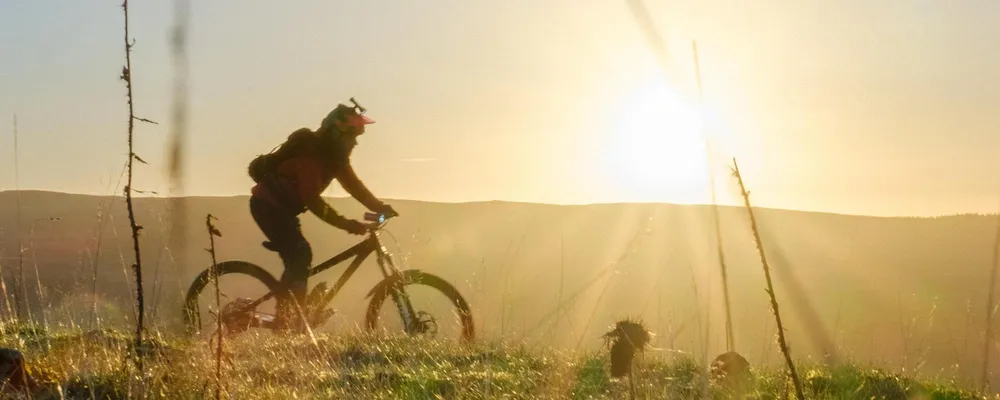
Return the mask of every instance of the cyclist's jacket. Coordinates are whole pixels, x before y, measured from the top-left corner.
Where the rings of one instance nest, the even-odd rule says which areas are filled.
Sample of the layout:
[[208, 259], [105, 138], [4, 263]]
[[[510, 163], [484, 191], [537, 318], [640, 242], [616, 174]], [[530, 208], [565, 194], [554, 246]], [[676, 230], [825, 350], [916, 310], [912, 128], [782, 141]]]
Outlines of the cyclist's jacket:
[[350, 155], [357, 143], [355, 138], [346, 143], [333, 140], [322, 140], [303, 154], [293, 155], [279, 164], [273, 178], [261, 181], [252, 188], [252, 195], [263, 199], [296, 215], [306, 211], [307, 200], [319, 197], [334, 179], [352, 196], [370, 210], [378, 209], [382, 204], [366, 187], [356, 174], [350, 163]]

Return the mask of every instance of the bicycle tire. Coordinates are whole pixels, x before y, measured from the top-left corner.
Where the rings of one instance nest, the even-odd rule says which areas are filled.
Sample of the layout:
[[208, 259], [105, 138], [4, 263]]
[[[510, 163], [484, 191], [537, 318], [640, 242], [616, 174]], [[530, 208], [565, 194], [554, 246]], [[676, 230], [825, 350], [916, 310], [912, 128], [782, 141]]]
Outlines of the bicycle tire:
[[[197, 334], [200, 327], [194, 325], [200, 323], [198, 297], [201, 293], [212, 281], [212, 267], [209, 267], [199, 274], [191, 284], [185, 297], [183, 309], [183, 317], [186, 333], [190, 336]], [[278, 279], [261, 267], [245, 261], [226, 261], [218, 264], [220, 278], [225, 275], [232, 274], [243, 274], [255, 279], [265, 285], [269, 291], [276, 294], [280, 284]]]
[[475, 337], [475, 328], [469, 304], [455, 287], [440, 277], [417, 270], [407, 270], [391, 276], [378, 283], [366, 296], [371, 298], [365, 318], [365, 324], [370, 333], [377, 328], [378, 314], [385, 301], [396, 287], [410, 285], [423, 285], [437, 290], [450, 300], [457, 312], [462, 325], [462, 338], [464, 342], [472, 342]]

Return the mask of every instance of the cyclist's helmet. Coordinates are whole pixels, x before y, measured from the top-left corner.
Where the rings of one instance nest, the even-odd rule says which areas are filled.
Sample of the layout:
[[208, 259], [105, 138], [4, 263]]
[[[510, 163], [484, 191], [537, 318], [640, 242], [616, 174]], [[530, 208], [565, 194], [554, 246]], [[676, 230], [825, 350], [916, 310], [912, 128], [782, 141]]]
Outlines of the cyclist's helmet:
[[356, 103], [353, 98], [351, 100], [354, 106], [349, 106], [340, 104], [325, 117], [321, 123], [321, 129], [331, 128], [336, 126], [335, 121], [341, 121], [346, 122], [349, 126], [357, 128], [362, 128], [366, 125], [375, 123], [374, 120], [364, 115], [365, 109]]

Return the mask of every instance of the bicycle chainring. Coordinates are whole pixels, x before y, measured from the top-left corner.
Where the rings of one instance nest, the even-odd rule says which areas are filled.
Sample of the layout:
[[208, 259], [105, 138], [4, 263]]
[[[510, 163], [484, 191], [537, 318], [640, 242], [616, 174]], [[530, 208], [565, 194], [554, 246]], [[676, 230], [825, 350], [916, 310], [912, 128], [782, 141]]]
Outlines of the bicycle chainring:
[[223, 306], [220, 318], [224, 327], [227, 336], [240, 333], [249, 329], [255, 318], [255, 314], [254, 309], [249, 306], [254, 302], [247, 298], [237, 298], [237, 299]]

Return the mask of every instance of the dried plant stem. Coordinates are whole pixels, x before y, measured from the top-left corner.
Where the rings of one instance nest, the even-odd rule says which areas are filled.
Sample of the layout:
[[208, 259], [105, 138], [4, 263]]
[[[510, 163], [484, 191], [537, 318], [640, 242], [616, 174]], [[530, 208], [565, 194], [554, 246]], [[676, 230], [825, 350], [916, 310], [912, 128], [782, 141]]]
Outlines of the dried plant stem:
[[733, 162], [733, 174], [737, 178], [746, 209], [747, 209], [757, 249], [765, 275], [767, 287], [766, 291], [769, 295], [772, 309], [776, 321], [779, 343], [781, 349], [783, 354], [796, 391], [796, 395], [799, 400], [805, 399], [801, 384], [797, 375], [785, 337], [784, 330], [779, 311], [779, 308], [773, 288], [770, 271], [754, 214], [749, 198], [749, 193], [746, 188], [734, 157]]
[[[707, 168], [709, 179], [711, 198], [712, 221], [714, 228], [716, 251], [721, 273], [725, 311], [725, 322], [727, 351], [734, 351], [736, 345], [733, 330], [727, 268], [723, 249], [719, 211], [714, 174], [712, 166], [712, 152], [709, 137], [703, 122], [702, 131], [705, 145]], [[703, 93], [699, 58], [697, 44], [692, 40], [692, 47], [696, 81], [698, 90], [700, 107], [704, 116], [704, 93]]]
[[995, 236], [992, 258], [992, 263], [989, 283], [988, 298], [986, 309], [985, 324], [986, 330], [983, 347], [981, 379], [981, 391], [986, 392], [989, 387], [988, 375], [989, 371], [990, 352], [992, 343], [992, 318], [995, 311], [995, 291], [997, 272], [1000, 265], [1000, 234], [1000, 214], [998, 214], [997, 230]]
[[24, 284], [23, 255], [24, 251], [21, 228], [21, 201], [19, 185], [19, 163], [18, 126], [17, 115], [13, 114], [14, 161], [15, 183], [15, 210], [16, 214], [15, 229], [17, 237], [18, 255], [18, 267], [15, 291], [15, 308], [18, 321], [23, 317], [21, 302], [24, 301], [24, 308], [28, 316], [28, 320], [31, 320], [30, 308], [27, 303], [27, 292]]
[[91, 307], [92, 319], [91, 317], [92, 329], [99, 329], [100, 325], [99, 321], [98, 306], [98, 301], [97, 297], [98, 287], [99, 263], [102, 243], [104, 215], [105, 211], [100, 208], [102, 207], [99, 203], [98, 210], [98, 225], [95, 243], [95, 252], [93, 257], [92, 268]]
[[635, 400], [636, 398], [636, 391], [634, 381], [634, 377], [633, 370], [630, 368], [628, 373], [630, 390], [630, 398], [631, 400]]
[[144, 369], [142, 352], [145, 310], [143, 289], [142, 268], [139, 240], [139, 231], [143, 228], [136, 223], [132, 198], [133, 184], [133, 165], [136, 160], [143, 162], [134, 151], [134, 143], [133, 139], [135, 120], [148, 121], [137, 117], [134, 112], [134, 107], [132, 89], [131, 70], [132, 72], [130, 53], [134, 44], [129, 38], [128, 9], [128, 0], [123, 0], [122, 6], [124, 15], [125, 64], [123, 68], [121, 78], [126, 84], [129, 115], [128, 124], [128, 141], [127, 182], [124, 192], [132, 236], [135, 261], [132, 267], [135, 275], [136, 283], [137, 315], [137, 321], [135, 337], [136, 364], [141, 374]]
[[212, 219], [216, 218], [209, 213], [206, 217], [206, 228], [209, 234], [210, 244], [208, 251], [210, 253], [212, 261], [212, 273], [215, 290], [215, 295], [216, 309], [218, 313], [216, 320], [217, 321], [216, 352], [216, 376], [215, 399], [220, 399], [222, 381], [221, 372], [223, 348], [223, 336], [221, 306], [221, 295], [219, 287], [219, 272], [217, 262], [214, 239], [217, 236], [221, 237], [221, 233], [212, 223]]
[[[18, 226], [18, 276], [16, 280], [17, 282], [17, 295], [20, 299], [14, 303], [17, 309], [18, 320], [22, 322], [34, 320], [33, 319], [28, 301], [27, 291], [25, 283], [25, 277], [23, 265], [24, 250], [25, 250], [23, 242], [20, 236], [20, 230]], [[26, 313], [27, 319], [26, 320], [22, 320], [22, 319]], [[18, 216], [18, 220], [20, 220], [20, 216]], [[22, 309], [24, 310], [22, 315]]]
[[2, 269], [2, 263], [0, 263], [0, 294], [2, 294], [5, 305], [6, 315], [4, 322], [14, 321], [15, 315], [13, 309], [11, 305], [11, 299], [9, 295], [6, 283]]

